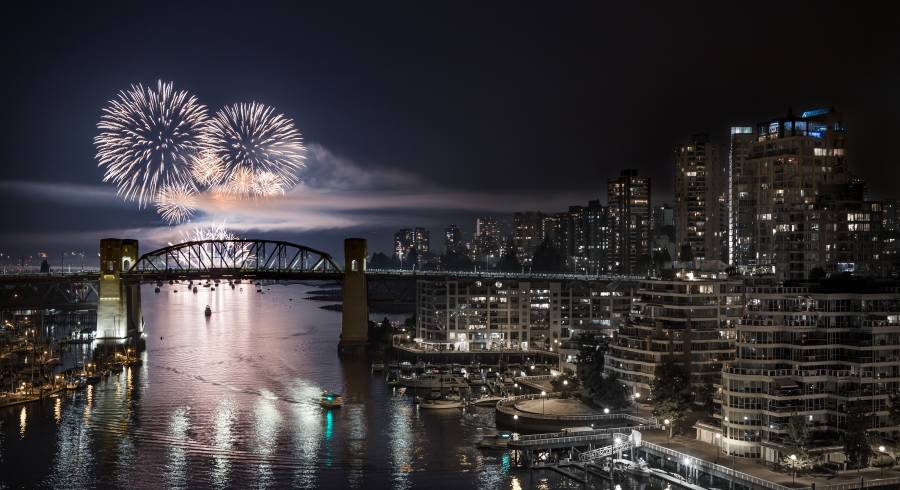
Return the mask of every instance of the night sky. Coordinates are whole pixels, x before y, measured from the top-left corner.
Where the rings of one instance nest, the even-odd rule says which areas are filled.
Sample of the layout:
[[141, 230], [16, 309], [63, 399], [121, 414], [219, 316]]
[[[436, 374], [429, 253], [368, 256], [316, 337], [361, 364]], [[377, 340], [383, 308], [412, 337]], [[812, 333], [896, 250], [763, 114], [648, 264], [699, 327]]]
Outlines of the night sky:
[[95, 251], [100, 237], [131, 235], [142, 240], [142, 249], [165, 243], [174, 232], [163, 225], [155, 213], [118, 200], [95, 163], [93, 141], [101, 107], [130, 83], [169, 80], [197, 95], [213, 111], [228, 103], [255, 100], [275, 106], [297, 123], [312, 151], [305, 184], [277, 203], [248, 203], [240, 213], [230, 208], [206, 220], [226, 221], [244, 236], [279, 237], [338, 253], [343, 236], [367, 236], [372, 250], [386, 250], [394, 229], [420, 225], [438, 230], [454, 221], [470, 234], [474, 216], [529, 208], [551, 211], [605, 197], [606, 179], [631, 166], [652, 175], [656, 202], [671, 201], [672, 145], [702, 131], [724, 143], [730, 124], [750, 124], [794, 110], [833, 106], [844, 112], [850, 135], [851, 169], [868, 180], [874, 197], [900, 197], [896, 135], [900, 133], [900, 21], [895, 13], [819, 2], [729, 3], [598, 6], [596, 10], [577, 10], [550, 3], [532, 9], [519, 4], [442, 8], [432, 2], [323, 6], [311, 3], [225, 2], [158, 2], [137, 4], [86, 2], [24, 4], [5, 7], [2, 33], [4, 57], [2, 137], [3, 163], [0, 167], [0, 251], [16, 255], [81, 249]]

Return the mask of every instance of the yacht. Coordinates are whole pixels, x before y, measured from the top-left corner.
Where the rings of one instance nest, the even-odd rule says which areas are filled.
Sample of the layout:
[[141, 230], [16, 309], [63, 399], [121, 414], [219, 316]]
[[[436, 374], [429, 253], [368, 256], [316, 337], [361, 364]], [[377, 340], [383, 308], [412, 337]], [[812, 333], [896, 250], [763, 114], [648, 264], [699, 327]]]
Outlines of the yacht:
[[434, 389], [436, 390], [444, 388], [455, 389], [463, 388], [468, 386], [466, 382], [463, 378], [447, 374], [425, 374], [414, 378], [401, 378], [401, 385], [409, 388], [420, 389]]
[[457, 395], [451, 395], [449, 396], [443, 396], [436, 398], [429, 398], [423, 399], [419, 397], [416, 399], [419, 405], [419, 408], [426, 409], [455, 409], [462, 408], [464, 404], [461, 398]]

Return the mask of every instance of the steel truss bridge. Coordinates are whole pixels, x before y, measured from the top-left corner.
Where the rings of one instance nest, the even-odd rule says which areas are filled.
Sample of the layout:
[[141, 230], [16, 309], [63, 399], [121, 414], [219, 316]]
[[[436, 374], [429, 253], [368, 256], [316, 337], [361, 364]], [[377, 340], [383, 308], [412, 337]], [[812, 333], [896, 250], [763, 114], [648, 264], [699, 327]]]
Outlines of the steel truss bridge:
[[282, 241], [242, 239], [228, 240], [215, 240], [193, 241], [169, 246], [143, 254], [128, 271], [122, 274], [125, 279], [156, 280], [187, 279], [211, 277], [236, 277], [300, 279], [339, 279], [342, 275], [341, 270], [328, 253], [304, 246]]

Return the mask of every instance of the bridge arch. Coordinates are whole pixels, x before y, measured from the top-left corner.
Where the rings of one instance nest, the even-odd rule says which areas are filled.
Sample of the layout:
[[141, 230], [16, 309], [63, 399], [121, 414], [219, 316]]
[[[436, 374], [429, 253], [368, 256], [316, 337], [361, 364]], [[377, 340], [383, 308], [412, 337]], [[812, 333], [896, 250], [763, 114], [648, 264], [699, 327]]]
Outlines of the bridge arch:
[[233, 275], [280, 274], [340, 274], [341, 270], [328, 253], [305, 246], [283, 241], [251, 239], [231, 239], [227, 240], [214, 240], [192, 241], [168, 246], [141, 255], [126, 273], [130, 276], [150, 276], [192, 274], [229, 274]]

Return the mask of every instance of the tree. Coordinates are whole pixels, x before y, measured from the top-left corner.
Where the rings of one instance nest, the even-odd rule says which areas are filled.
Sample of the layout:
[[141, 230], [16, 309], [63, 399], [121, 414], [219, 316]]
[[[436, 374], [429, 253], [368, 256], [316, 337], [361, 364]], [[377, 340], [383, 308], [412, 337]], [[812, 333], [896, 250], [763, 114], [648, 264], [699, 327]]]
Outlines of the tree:
[[415, 250], [410, 250], [407, 254], [403, 262], [403, 267], [406, 269], [416, 269], [419, 261], [419, 253]]
[[369, 262], [369, 267], [375, 269], [392, 269], [392, 262], [390, 257], [385, 254], [381, 252], [375, 252], [372, 256]]
[[679, 255], [679, 260], [683, 262], [691, 262], [694, 258], [693, 250], [689, 244], [686, 243], [682, 245]]
[[868, 464], [873, 452], [866, 434], [867, 424], [867, 418], [863, 412], [857, 408], [853, 408], [846, 416], [846, 424], [844, 438], [844, 450], [849, 466], [854, 467], [858, 470], [863, 467], [868, 466]]
[[816, 267], [811, 269], [809, 273], [809, 280], [814, 282], [818, 282], [825, 279], [826, 275], [825, 271], [820, 267]]
[[563, 261], [555, 247], [552, 244], [548, 234], [535, 251], [532, 261], [532, 271], [535, 272], [547, 273], [564, 272], [565, 268]]
[[564, 375], [551, 379], [551, 385], [554, 392], [558, 392], [562, 394], [562, 398], [568, 398], [579, 389], [579, 383], [577, 378], [567, 375]]
[[789, 467], [794, 471], [800, 470], [811, 469], [814, 464], [814, 459], [810, 457], [809, 452], [810, 438], [809, 431], [806, 421], [802, 415], [793, 415], [789, 419], [785, 435], [783, 439], [783, 443], [785, 450], [782, 460], [782, 464]]
[[676, 362], [672, 357], [667, 357], [656, 369], [655, 376], [651, 389], [653, 405], [653, 415], [661, 420], [670, 419], [669, 430], [670, 437], [674, 430], [681, 430], [681, 423], [685, 417], [685, 413], [690, 407], [693, 398], [691, 393], [690, 374], [684, 364]]
[[516, 248], [512, 240], [508, 240], [503, 256], [502, 256], [498, 267], [501, 272], [521, 272], [521, 267], [516, 254]]
[[473, 268], [473, 264], [469, 257], [456, 251], [450, 251], [441, 257], [441, 265], [444, 271], [471, 271]]
[[662, 250], [653, 252], [653, 259], [655, 266], [659, 269], [666, 265], [671, 263], [672, 259], [667, 247], [662, 249]]
[[[589, 400], [597, 407], [607, 408], [613, 411], [621, 411], [630, 406], [631, 400], [627, 386], [622, 383], [615, 374], [604, 375], [601, 373], [591, 378], [591, 386], [587, 387], [587, 392]], [[586, 385], [589, 380], [585, 380]]]

